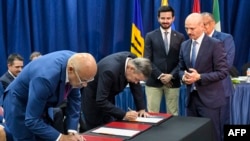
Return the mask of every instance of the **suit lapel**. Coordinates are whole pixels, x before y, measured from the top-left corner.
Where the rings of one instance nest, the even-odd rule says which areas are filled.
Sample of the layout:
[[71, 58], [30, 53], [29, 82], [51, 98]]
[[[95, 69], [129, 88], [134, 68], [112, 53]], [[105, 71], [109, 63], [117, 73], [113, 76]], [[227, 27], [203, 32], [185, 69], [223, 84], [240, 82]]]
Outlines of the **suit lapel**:
[[205, 48], [209, 47], [209, 43], [208, 45], [206, 38], [207, 40], [207, 36], [205, 35], [201, 43], [198, 54], [197, 55], [196, 61], [195, 68], [199, 68], [198, 67], [200, 63], [200, 59], [201, 61], [202, 57], [205, 57], [201, 55], [207, 54], [207, 49]]
[[215, 30], [212, 36], [212, 37], [217, 38], [218, 38], [218, 32]]
[[7, 71], [7, 76], [10, 82], [12, 82], [14, 79], [14, 77], [8, 72]]
[[192, 68], [190, 56], [191, 54], [191, 48], [192, 40], [190, 39], [186, 40], [188, 41], [183, 42], [183, 45], [181, 46], [181, 50], [183, 54], [182, 57], [183, 55], [183, 59], [185, 63], [187, 68]]
[[156, 37], [156, 39], [160, 39], [159, 46], [161, 47], [164, 52], [165, 52], [165, 47], [163, 39], [162, 34], [160, 29], [158, 29], [155, 35]]
[[172, 44], [173, 44], [176, 37], [177, 36], [174, 30], [171, 30], [170, 40], [169, 47], [169, 53], [171, 53], [172, 48]]
[[66, 66], [64, 67], [62, 67], [61, 72], [61, 76], [60, 80], [59, 89], [58, 96], [59, 94], [58, 98], [59, 97], [57, 105], [61, 105], [60, 104], [64, 99], [65, 86], [66, 78]]

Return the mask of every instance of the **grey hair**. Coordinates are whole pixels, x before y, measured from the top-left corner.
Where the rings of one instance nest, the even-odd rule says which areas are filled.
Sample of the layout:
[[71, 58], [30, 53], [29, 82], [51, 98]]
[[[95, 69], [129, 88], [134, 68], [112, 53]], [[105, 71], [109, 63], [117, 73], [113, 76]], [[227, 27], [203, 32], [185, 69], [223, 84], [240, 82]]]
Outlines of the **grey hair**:
[[201, 15], [204, 16], [209, 16], [214, 22], [215, 20], [215, 19], [213, 15], [214, 14], [212, 14], [208, 12], [202, 12]]
[[136, 72], [141, 73], [147, 78], [151, 75], [152, 69], [151, 63], [149, 59], [145, 58], [142, 58], [138, 57], [140, 58], [135, 58], [131, 60], [132, 64], [135, 66]]

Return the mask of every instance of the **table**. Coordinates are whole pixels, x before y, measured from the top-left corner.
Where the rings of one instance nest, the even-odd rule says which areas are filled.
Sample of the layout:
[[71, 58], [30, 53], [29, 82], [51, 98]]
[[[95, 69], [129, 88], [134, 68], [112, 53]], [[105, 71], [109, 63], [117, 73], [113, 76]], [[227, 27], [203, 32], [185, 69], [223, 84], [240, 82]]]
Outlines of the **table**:
[[[250, 83], [242, 82], [240, 84], [236, 84], [235, 86], [235, 90], [234, 94], [230, 97], [230, 124], [250, 124]], [[135, 109], [134, 101], [131, 93], [129, 87], [128, 87], [122, 92], [116, 96], [116, 105], [120, 107], [125, 110], [127, 110], [127, 107], [131, 107], [131, 108]], [[187, 86], [183, 85], [180, 87], [179, 104], [179, 116], [186, 116], [185, 107], [186, 103], [186, 87]], [[165, 100], [164, 97], [161, 103], [161, 107], [160, 112], [165, 113], [166, 111], [165, 104]], [[144, 85], [143, 87], [143, 91], [145, 94]], [[146, 98], [144, 98], [145, 100], [146, 102]]]
[[[83, 134], [83, 136], [90, 135], [100, 138], [100, 140], [94, 140], [97, 141], [101, 141], [103, 137], [104, 138], [108, 138], [117, 139], [118, 138], [123, 141], [125, 140], [132, 141], [150, 141], [154, 140], [157, 141], [163, 141], [167, 140], [172, 141], [200, 141], [202, 138], [202, 141], [212, 141], [213, 134], [212, 131], [212, 124], [211, 120], [207, 118], [189, 117], [177, 116], [173, 116], [160, 124], [151, 126], [151, 127], [132, 138], [124, 138], [120, 136], [108, 135], [99, 134], [88, 131]], [[91, 141], [93, 140], [88, 140]]]
[[230, 101], [230, 124], [250, 124], [250, 83], [248, 83], [242, 82], [242, 83], [235, 85], [235, 93], [231, 96]]
[[151, 140], [160, 141], [166, 141], [164, 140], [173, 141], [202, 141], [212, 141], [213, 139], [212, 127], [212, 123], [210, 119], [207, 118], [189, 117], [174, 116], [168, 120], [157, 126], [153, 127], [130, 140], [131, 141], [153, 141]]

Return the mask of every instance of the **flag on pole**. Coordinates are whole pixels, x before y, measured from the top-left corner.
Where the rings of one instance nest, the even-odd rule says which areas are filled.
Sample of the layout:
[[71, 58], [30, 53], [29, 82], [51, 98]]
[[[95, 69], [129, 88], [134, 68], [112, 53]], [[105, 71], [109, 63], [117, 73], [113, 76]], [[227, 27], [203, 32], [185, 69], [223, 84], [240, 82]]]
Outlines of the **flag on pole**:
[[168, 6], [168, 0], [162, 0], [161, 2], [161, 6]]
[[130, 51], [138, 57], [143, 57], [144, 49], [144, 44], [143, 31], [142, 18], [140, 6], [139, 0], [134, 0], [134, 11], [132, 27], [131, 38], [131, 44]]
[[195, 13], [200, 13], [201, 9], [200, 11], [200, 0], [194, 0], [192, 12]]
[[[168, 0], [162, 0], [161, 2], [161, 6], [168, 6], [169, 4], [168, 5]], [[171, 27], [174, 31], [175, 30], [175, 26], [173, 22], [171, 25]]]
[[220, 18], [219, 4], [218, 0], [214, 0], [213, 3], [213, 15], [216, 23], [215, 28], [217, 31], [221, 31]]

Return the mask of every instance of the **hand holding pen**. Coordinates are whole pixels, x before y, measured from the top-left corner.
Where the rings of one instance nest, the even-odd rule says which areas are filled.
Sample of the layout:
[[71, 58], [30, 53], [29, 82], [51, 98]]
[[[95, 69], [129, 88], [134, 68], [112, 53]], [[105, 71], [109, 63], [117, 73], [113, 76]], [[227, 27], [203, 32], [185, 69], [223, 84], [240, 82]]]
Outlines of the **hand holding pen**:
[[137, 116], [138, 118], [138, 113], [130, 108], [128, 106], [128, 112], [126, 112], [126, 114], [124, 118], [126, 120], [132, 121], [136, 120]]

